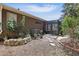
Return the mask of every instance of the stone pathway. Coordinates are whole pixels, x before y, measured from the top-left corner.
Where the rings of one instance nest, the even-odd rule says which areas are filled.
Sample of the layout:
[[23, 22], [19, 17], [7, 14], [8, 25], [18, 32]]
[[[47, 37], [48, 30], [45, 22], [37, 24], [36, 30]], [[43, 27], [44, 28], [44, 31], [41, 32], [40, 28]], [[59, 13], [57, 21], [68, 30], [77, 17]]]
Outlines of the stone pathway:
[[[0, 55], [5, 56], [65, 56], [66, 55], [64, 51], [62, 46], [56, 42], [57, 41], [53, 39], [57, 36], [45, 35], [44, 35], [42, 39], [37, 40], [33, 40], [25, 45], [17, 46], [12, 46], [14, 47], [8, 46], [0, 45]], [[51, 43], [52, 42], [54, 43]]]

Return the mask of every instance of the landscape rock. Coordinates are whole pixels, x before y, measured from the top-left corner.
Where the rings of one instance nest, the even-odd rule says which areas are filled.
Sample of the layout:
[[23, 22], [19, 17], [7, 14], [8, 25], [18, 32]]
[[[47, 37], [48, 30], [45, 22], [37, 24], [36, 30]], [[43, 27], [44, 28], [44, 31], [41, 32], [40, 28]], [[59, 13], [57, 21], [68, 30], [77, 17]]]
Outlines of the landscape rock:
[[12, 46], [23, 45], [31, 41], [31, 37], [27, 37], [25, 38], [21, 39], [23, 38], [13, 39], [5, 40], [4, 43], [4, 45]]

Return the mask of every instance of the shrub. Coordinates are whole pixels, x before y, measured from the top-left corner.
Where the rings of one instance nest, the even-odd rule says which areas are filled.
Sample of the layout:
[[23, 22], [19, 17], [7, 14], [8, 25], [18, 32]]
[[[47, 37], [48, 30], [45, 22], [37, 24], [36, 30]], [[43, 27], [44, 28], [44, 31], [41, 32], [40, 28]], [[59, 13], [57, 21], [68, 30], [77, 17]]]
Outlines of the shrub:
[[10, 32], [14, 32], [15, 30], [16, 25], [16, 21], [12, 20], [8, 20], [7, 24], [7, 28]]

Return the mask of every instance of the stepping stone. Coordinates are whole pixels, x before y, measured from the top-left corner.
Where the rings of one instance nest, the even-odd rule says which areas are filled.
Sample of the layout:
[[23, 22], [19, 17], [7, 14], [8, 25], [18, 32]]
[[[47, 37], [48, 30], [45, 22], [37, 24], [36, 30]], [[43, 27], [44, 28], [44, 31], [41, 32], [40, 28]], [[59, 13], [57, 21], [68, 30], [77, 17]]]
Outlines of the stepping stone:
[[48, 43], [52, 46], [57, 46], [53, 43]]

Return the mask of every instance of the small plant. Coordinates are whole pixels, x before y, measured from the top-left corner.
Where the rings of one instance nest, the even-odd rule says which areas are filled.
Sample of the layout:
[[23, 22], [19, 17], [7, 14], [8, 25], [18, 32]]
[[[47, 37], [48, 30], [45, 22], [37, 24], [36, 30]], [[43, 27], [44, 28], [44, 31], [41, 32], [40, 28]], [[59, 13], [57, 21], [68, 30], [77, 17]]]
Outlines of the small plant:
[[10, 32], [14, 32], [15, 30], [16, 25], [16, 21], [12, 20], [8, 20], [7, 24], [7, 28]]

